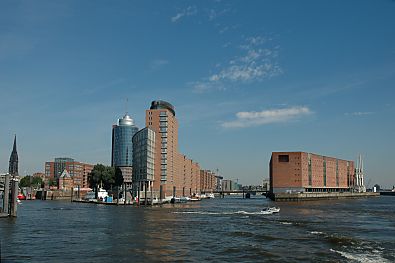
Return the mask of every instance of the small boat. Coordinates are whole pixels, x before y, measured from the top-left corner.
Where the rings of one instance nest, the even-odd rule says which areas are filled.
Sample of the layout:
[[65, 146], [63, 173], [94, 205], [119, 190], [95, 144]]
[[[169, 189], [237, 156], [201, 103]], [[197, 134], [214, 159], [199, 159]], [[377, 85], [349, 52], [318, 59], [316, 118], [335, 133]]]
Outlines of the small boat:
[[190, 197], [190, 201], [201, 201], [201, 198], [196, 196], [191, 198]]
[[185, 203], [191, 200], [190, 199], [189, 197], [180, 197], [180, 201], [181, 203]]
[[20, 200], [26, 200], [26, 196], [24, 194], [20, 193], [21, 194], [18, 194], [17, 198]]
[[206, 197], [210, 199], [215, 198], [214, 193], [209, 193], [209, 195], [208, 193]]
[[262, 212], [274, 213], [278, 213], [280, 212], [280, 208], [274, 207], [269, 207], [262, 209]]
[[181, 203], [181, 199], [178, 197], [172, 197], [170, 201], [170, 203], [174, 204], [177, 203]]

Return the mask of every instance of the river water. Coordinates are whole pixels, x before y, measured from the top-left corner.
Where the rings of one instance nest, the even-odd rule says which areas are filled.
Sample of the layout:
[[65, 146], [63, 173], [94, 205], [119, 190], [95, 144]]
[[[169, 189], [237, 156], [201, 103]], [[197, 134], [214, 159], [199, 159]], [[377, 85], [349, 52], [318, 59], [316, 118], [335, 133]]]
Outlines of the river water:
[[64, 201], [24, 201], [18, 208], [18, 217], [14, 219], [0, 219], [1, 262], [395, 262], [395, 197], [381, 197], [351, 200], [319, 201], [292, 203], [274, 203], [282, 209], [278, 215], [265, 215], [259, 212], [264, 207], [275, 204], [262, 197], [254, 196], [250, 200], [239, 197], [229, 197], [204, 200], [195, 203], [168, 205], [161, 207], [130, 207], [72, 203]]

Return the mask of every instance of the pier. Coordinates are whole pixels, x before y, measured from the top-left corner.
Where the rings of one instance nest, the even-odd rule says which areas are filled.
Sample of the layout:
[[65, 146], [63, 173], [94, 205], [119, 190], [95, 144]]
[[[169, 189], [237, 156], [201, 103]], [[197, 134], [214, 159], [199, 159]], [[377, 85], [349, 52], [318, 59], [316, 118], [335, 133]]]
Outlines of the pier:
[[0, 176], [0, 193], [2, 197], [2, 205], [0, 209], [0, 218], [9, 217], [9, 216], [14, 217], [18, 216], [17, 215], [17, 200], [19, 185], [19, 180], [16, 178], [8, 174]]

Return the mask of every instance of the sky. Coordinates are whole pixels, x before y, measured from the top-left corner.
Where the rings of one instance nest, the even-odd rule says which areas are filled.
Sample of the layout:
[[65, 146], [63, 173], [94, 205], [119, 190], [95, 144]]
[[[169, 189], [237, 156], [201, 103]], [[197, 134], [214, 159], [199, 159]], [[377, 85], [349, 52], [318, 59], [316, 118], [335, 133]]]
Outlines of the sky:
[[316, 1], [312, 0], [220, 1], [92, 1], [16, 1], [0, 0], [0, 171], [7, 171], [14, 133], [17, 135], [20, 175], [44, 172], [44, 163], [58, 157], [71, 157], [81, 162], [111, 164], [111, 127], [127, 112], [133, 117], [138, 127], [144, 128], [145, 111], [153, 100], [162, 99], [174, 104], [179, 124], [179, 150], [199, 163], [202, 169], [218, 170], [224, 178], [236, 180], [243, 185], [258, 184], [268, 177], [270, 154], [274, 151], [303, 151], [355, 161], [361, 153], [365, 162], [365, 181], [369, 188], [376, 184], [386, 187], [395, 186], [395, 173], [392, 165], [395, 129], [395, 0]]

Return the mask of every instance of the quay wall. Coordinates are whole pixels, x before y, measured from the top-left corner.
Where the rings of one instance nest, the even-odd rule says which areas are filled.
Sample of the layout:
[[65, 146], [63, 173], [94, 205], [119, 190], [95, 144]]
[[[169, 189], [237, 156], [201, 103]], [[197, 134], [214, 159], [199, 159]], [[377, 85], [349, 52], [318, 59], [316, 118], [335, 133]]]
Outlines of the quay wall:
[[331, 193], [269, 193], [268, 196], [271, 200], [276, 201], [285, 201], [283, 202], [290, 201], [306, 201], [323, 200], [342, 199], [359, 198], [372, 197], [376, 197], [380, 195], [380, 193], [368, 192], [362, 193], [340, 192], [333, 192]]
[[389, 191], [382, 191], [381, 190], [380, 195], [395, 196], [395, 192]]

